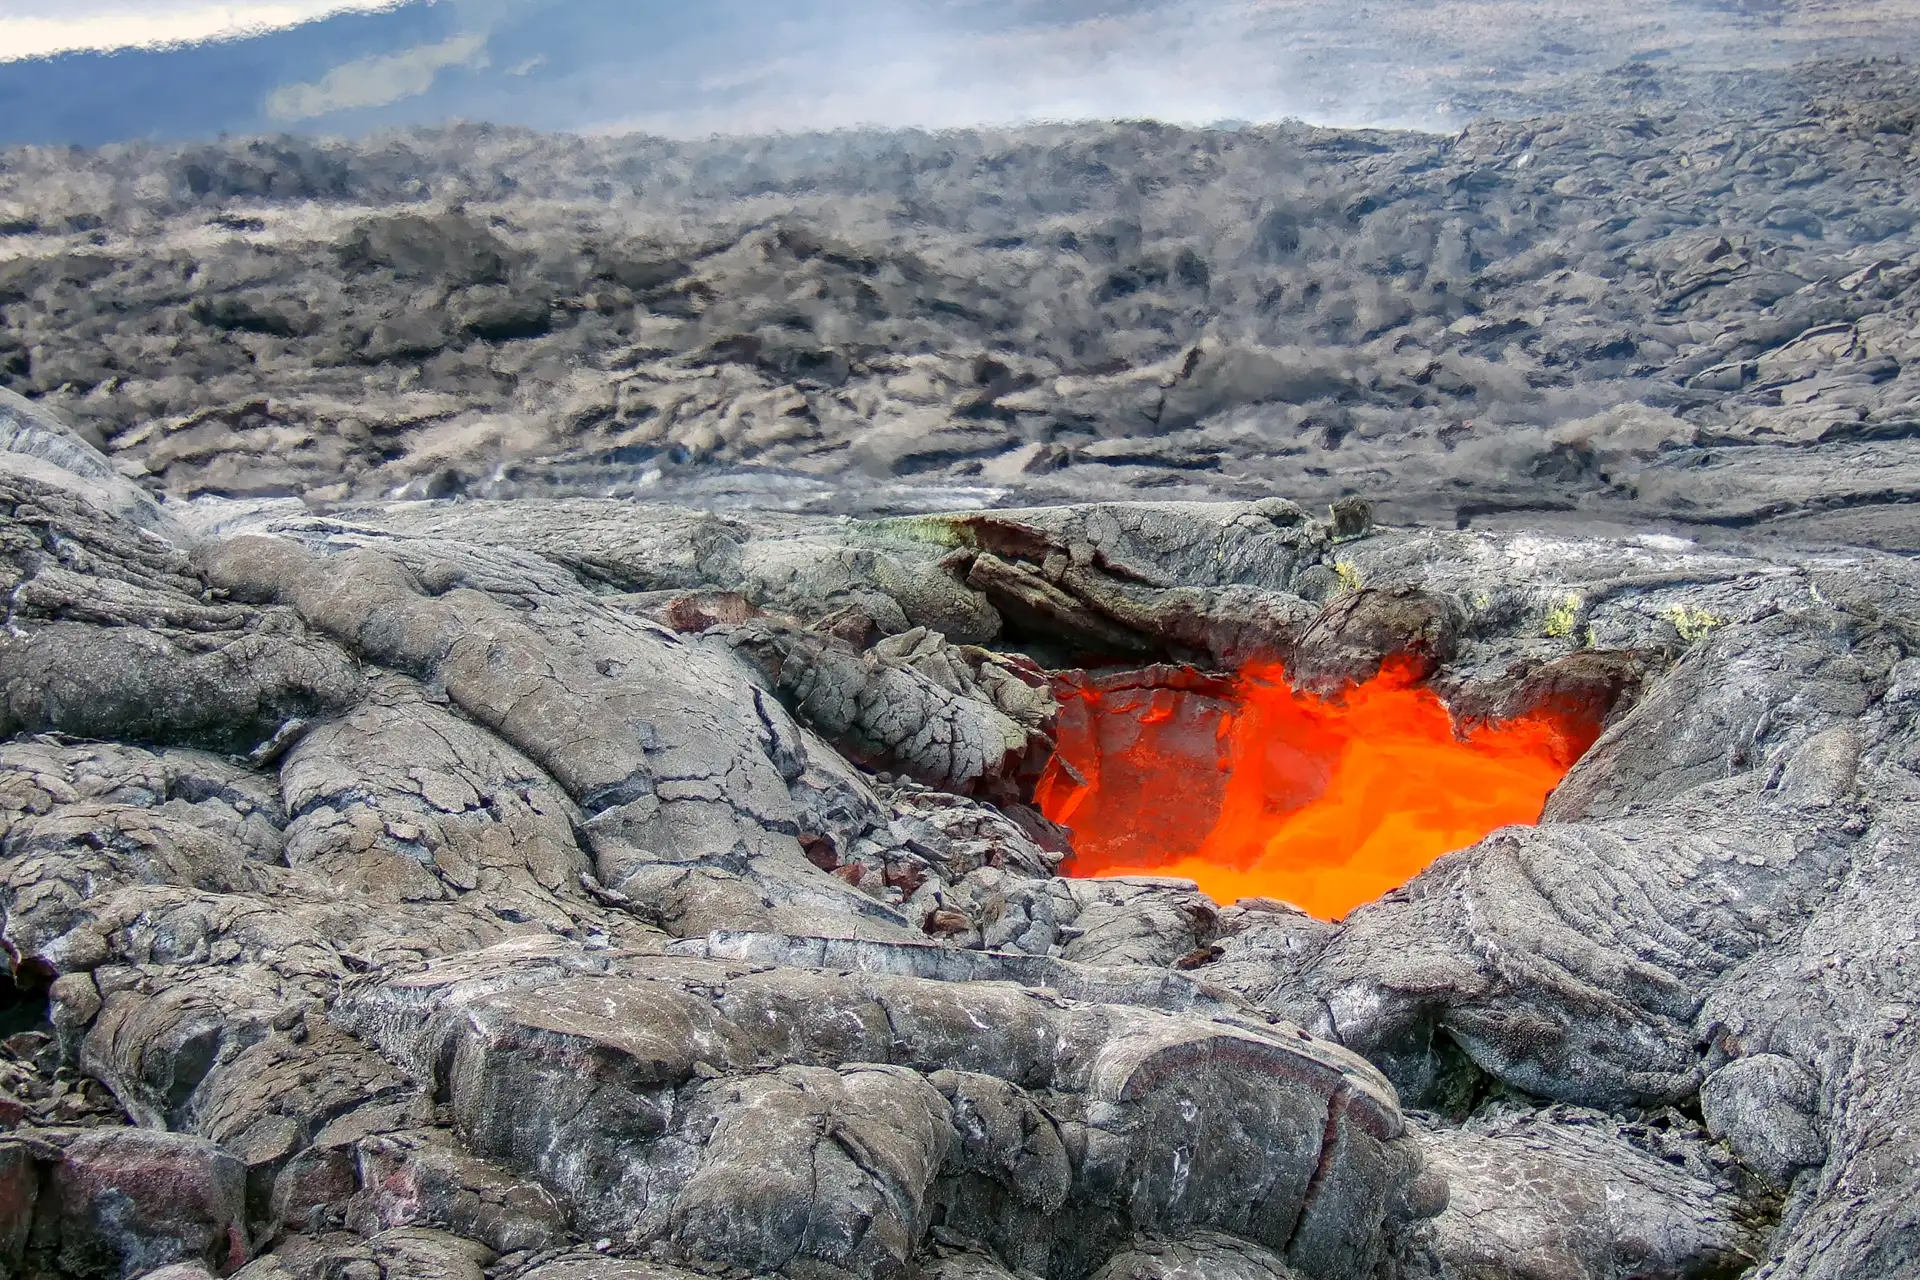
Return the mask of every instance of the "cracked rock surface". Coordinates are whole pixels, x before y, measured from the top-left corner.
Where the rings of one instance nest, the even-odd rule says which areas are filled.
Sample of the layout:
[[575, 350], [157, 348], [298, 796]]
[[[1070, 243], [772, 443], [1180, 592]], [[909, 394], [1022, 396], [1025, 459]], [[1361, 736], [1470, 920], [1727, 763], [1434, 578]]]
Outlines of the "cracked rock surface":
[[[30, 1280], [746, 1280], [1790, 1280], [1920, 1274], [1920, 569], [1913, 560], [1905, 350], [1915, 328], [1907, 69], [1803, 68], [1751, 118], [1623, 109], [1431, 137], [1250, 130], [1210, 153], [1172, 129], [965, 139], [900, 189], [921, 207], [969, 164], [1022, 168], [1032, 192], [1125, 182], [1129, 205], [976, 210], [918, 241], [849, 178], [832, 228], [799, 177], [756, 224], [674, 239], [789, 162], [683, 172], [633, 228], [585, 223], [564, 255], [543, 230], [572, 215], [494, 186], [459, 208], [409, 208], [369, 187], [338, 208], [275, 203], [244, 169], [121, 222], [116, 183], [168, 151], [9, 159], [5, 200], [38, 174], [46, 217], [0, 243], [1, 374], [43, 400], [0, 399], [0, 1274]], [[1500, 829], [1335, 923], [1266, 898], [1216, 904], [1180, 879], [1064, 879], [1071, 835], [1035, 809], [1034, 783], [1084, 693], [1143, 718], [1176, 692], [1216, 720], [1249, 661], [1331, 694], [1395, 661], [1420, 674], [1466, 722], [1553, 708], [1598, 734], [1532, 826]], [[1265, 191], [1277, 166], [1304, 185], [1215, 221], [1157, 202]], [[518, 162], [593, 173], [610, 141], [542, 149], [499, 134]], [[1670, 529], [1611, 535], [1508, 520], [1516, 506]], [[205, 229], [211, 205], [246, 197], [266, 230]], [[111, 331], [92, 324], [88, 283], [123, 299]]]
[[[13, 586], [1, 652], [12, 736], [0, 746], [0, 932], [10, 959], [0, 1141], [0, 1257], [28, 1278], [176, 1275], [539, 1277], [1416, 1277], [1896, 1275], [1915, 1262], [1905, 1122], [1912, 1109], [1914, 810], [1920, 753], [1920, 573], [1900, 556], [1384, 527], [1287, 503], [1112, 503], [887, 519], [692, 517], [676, 508], [571, 500], [366, 504], [335, 514], [185, 510], [154, 530], [94, 475], [9, 478], [0, 520]], [[1257, 654], [1330, 689], [1404, 658], [1468, 715], [1562, 702], [1605, 728], [1533, 827], [1505, 828], [1335, 924], [1265, 900], [1216, 905], [1182, 881], [1060, 879], [1068, 837], [1029, 804], [1068, 688], [1220, 690], [1234, 654]]]

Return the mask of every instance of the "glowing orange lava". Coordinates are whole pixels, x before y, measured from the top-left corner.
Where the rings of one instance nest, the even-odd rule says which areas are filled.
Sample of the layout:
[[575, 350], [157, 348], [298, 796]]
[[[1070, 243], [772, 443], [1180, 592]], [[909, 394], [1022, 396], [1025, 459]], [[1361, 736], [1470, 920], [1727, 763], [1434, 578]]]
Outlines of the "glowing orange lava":
[[1042, 812], [1074, 833], [1074, 853], [1064, 870], [1075, 876], [1147, 874], [1190, 878], [1218, 902], [1263, 896], [1288, 901], [1330, 920], [1407, 882], [1444, 853], [1471, 845], [1501, 826], [1537, 822], [1549, 793], [1594, 739], [1599, 727], [1544, 712], [1462, 731], [1435, 693], [1416, 684], [1408, 668], [1391, 664], [1375, 678], [1330, 701], [1294, 690], [1278, 667], [1251, 668], [1229, 683], [1192, 676], [1177, 682], [1091, 683], [1065, 691], [1058, 750], [1035, 791]]

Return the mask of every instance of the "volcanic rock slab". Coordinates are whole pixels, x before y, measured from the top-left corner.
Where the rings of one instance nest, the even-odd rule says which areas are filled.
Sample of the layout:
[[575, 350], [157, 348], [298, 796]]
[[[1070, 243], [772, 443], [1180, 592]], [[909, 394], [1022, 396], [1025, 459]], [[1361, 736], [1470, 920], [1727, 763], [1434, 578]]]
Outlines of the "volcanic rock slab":
[[[1910, 1103], [1908, 946], [1920, 686], [1920, 573], [1887, 555], [1730, 552], [1679, 543], [1345, 527], [1288, 503], [1094, 505], [857, 523], [826, 518], [727, 523], [728, 554], [702, 557], [716, 527], [672, 508], [542, 501], [365, 505], [345, 519], [261, 510], [180, 547], [88, 498], [89, 477], [6, 482], [14, 629], [0, 643], [15, 736], [0, 747], [0, 897], [17, 1001], [46, 1000], [52, 1038], [16, 1077], [26, 1095], [98, 1080], [136, 1125], [75, 1130], [23, 1107], [0, 1146], [1, 1186], [25, 1228], [0, 1240], [25, 1275], [130, 1275], [166, 1264], [275, 1277], [357, 1274], [678, 1276], [716, 1265], [797, 1276], [1353, 1276], [1895, 1274], [1903, 1264], [1909, 1176], [1891, 1154]], [[1045, 667], [1104, 633], [1127, 638], [1122, 661], [1211, 664], [1248, 637], [1306, 678], [1362, 678], [1389, 656], [1419, 655], [1457, 705], [1500, 709], [1576, 693], [1607, 731], [1560, 787], [1541, 826], [1501, 831], [1334, 925], [1258, 900], [1221, 909], [1178, 881], [1060, 881], [1061, 834], [1021, 801], [1056, 714]], [[62, 661], [171, 645], [182, 658], [83, 689]], [[956, 643], [909, 614], [934, 598], [1000, 646]], [[947, 708], [924, 740], [883, 736], [900, 707]], [[840, 634], [860, 565], [867, 631]], [[680, 564], [674, 587], [638, 580], [646, 563]], [[958, 726], [1008, 725], [989, 753]], [[249, 643], [250, 662], [192, 663]]]

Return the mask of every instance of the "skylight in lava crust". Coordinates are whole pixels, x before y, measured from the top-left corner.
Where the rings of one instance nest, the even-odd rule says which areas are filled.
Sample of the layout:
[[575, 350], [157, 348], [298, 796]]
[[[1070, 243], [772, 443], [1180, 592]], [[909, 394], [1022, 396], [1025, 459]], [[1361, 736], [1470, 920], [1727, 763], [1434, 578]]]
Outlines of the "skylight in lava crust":
[[1501, 826], [1537, 823], [1548, 795], [1598, 735], [1598, 725], [1544, 711], [1494, 724], [1460, 726], [1437, 695], [1417, 682], [1410, 666], [1391, 662], [1376, 677], [1329, 700], [1294, 690], [1278, 666], [1251, 667], [1229, 682], [1190, 676], [1175, 681], [1085, 685], [1064, 691], [1058, 748], [1035, 793], [1044, 814], [1074, 832], [1074, 854], [1063, 869], [1076, 877], [1145, 874], [1190, 878], [1218, 902], [1261, 896], [1283, 900], [1332, 920], [1412, 879], [1444, 853], [1471, 845]]

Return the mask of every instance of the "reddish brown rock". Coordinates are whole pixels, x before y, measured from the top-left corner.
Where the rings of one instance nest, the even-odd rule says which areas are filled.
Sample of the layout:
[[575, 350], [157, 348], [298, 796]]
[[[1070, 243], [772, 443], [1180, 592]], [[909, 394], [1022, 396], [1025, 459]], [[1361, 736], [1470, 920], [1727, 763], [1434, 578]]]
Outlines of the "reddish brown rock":
[[26, 1247], [39, 1193], [40, 1177], [32, 1144], [0, 1139], [0, 1263], [8, 1267], [18, 1266]]
[[737, 626], [759, 615], [761, 611], [738, 592], [708, 591], [687, 594], [675, 598], [666, 605], [663, 612], [668, 625], [682, 634], [703, 632], [718, 626]]
[[63, 1158], [48, 1172], [35, 1229], [35, 1242], [47, 1240], [59, 1267], [71, 1276], [128, 1279], [170, 1264], [199, 1261], [225, 1275], [248, 1261], [248, 1242], [244, 1226], [245, 1169], [241, 1162], [211, 1143], [187, 1135], [136, 1129], [100, 1129], [60, 1136]]

